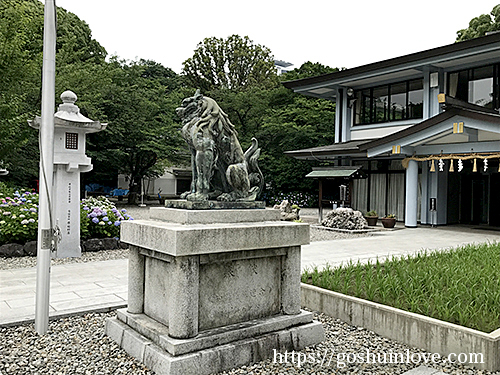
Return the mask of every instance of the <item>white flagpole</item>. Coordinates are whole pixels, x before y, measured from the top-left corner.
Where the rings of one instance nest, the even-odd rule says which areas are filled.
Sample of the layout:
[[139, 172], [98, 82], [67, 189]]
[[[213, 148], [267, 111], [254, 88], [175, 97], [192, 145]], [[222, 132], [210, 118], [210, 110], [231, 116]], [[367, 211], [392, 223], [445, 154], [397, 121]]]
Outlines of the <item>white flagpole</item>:
[[40, 133], [40, 165], [39, 188], [39, 211], [38, 228], [37, 263], [35, 329], [38, 334], [44, 334], [48, 331], [49, 309], [51, 252], [54, 237], [51, 219], [50, 197], [52, 192], [53, 178], [53, 153], [54, 131], [55, 85], [56, 24], [56, 9], [55, 0], [45, 0], [44, 19], [42, 86], [41, 118]]

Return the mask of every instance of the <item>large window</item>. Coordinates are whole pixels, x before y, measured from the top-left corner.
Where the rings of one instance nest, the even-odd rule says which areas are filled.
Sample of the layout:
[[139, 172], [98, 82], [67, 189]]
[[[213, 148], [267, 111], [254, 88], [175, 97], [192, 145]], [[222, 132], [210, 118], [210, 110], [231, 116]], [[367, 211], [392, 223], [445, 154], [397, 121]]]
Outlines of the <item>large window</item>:
[[448, 87], [448, 95], [464, 101], [491, 109], [499, 108], [498, 87], [498, 83], [495, 86], [494, 82], [498, 82], [499, 71], [498, 64], [455, 72], [449, 74]]
[[355, 92], [356, 100], [354, 125], [378, 123], [422, 118], [423, 96], [423, 79], [408, 81], [361, 90]]

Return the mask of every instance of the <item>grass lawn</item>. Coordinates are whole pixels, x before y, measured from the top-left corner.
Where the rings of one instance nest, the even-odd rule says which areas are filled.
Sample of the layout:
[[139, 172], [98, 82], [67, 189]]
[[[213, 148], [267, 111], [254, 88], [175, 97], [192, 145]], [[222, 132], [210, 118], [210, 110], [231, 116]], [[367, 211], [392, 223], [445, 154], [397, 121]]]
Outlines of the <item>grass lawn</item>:
[[302, 281], [316, 286], [416, 313], [479, 330], [487, 333], [500, 328], [500, 242], [487, 244], [462, 246], [445, 252], [424, 252], [417, 255], [391, 259], [383, 262], [376, 261], [365, 264], [351, 262], [336, 268], [327, 267], [321, 271], [314, 269], [305, 271], [302, 276]]

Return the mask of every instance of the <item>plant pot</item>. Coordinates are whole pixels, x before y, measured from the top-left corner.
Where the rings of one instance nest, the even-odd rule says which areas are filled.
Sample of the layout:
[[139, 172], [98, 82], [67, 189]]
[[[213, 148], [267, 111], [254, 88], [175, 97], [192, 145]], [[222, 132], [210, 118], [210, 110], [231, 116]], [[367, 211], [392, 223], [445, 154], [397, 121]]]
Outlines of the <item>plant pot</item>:
[[369, 226], [377, 226], [378, 216], [365, 216], [366, 221], [367, 219], [368, 225]]
[[381, 218], [381, 221], [385, 229], [386, 228], [394, 228], [396, 221], [396, 219], [394, 218]]

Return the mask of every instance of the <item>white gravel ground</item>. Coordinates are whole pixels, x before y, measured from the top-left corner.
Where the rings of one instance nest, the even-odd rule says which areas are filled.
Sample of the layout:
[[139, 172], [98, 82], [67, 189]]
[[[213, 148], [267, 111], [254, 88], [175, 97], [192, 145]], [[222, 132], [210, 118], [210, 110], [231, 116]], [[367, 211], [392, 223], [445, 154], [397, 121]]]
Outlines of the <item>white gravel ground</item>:
[[[40, 336], [34, 331], [33, 324], [28, 324], [0, 329], [0, 374], [24, 375], [29, 374], [82, 374], [95, 375], [104, 374], [153, 375], [151, 371], [129, 355], [104, 334], [105, 318], [115, 316], [111, 313], [90, 314], [51, 321], [48, 335]], [[406, 346], [379, 336], [362, 328], [352, 326], [322, 314], [314, 317], [322, 322], [326, 331], [326, 341], [315, 346], [299, 352], [302, 357], [309, 359], [299, 367], [296, 359], [293, 364], [290, 355], [287, 363], [274, 362], [272, 358], [258, 363], [224, 372], [219, 375], [256, 374], [283, 375], [287, 374], [298, 375], [364, 374], [371, 375], [399, 375], [424, 363], [373, 363], [367, 364], [360, 360], [356, 363], [348, 364], [346, 359], [348, 354], [360, 356], [368, 351], [378, 356], [391, 353], [401, 353], [415, 359], [421, 358], [424, 351]], [[498, 374], [450, 364], [443, 361], [430, 366], [448, 374], [463, 375], [489, 375]], [[294, 353], [294, 358], [298, 358], [299, 354]]]

